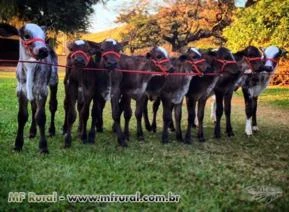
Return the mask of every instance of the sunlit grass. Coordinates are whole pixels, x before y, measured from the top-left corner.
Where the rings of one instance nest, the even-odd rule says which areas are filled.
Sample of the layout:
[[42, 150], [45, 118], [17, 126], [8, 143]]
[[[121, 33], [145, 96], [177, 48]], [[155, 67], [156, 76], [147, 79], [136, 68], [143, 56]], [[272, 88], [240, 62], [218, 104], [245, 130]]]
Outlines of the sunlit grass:
[[[199, 143], [195, 136], [193, 145], [186, 145], [176, 142], [173, 132], [170, 136], [170, 144], [164, 146], [160, 142], [161, 135], [160, 131], [162, 120], [160, 111], [158, 117], [158, 132], [154, 134], [145, 131], [145, 143], [139, 143], [136, 139], [136, 123], [134, 117], [131, 122], [131, 138], [128, 149], [118, 147], [115, 135], [111, 131], [111, 113], [108, 105], [104, 112], [104, 133], [97, 133], [96, 145], [82, 145], [77, 137], [76, 124], [73, 129], [73, 141], [71, 149], [62, 149], [64, 140], [61, 134], [61, 127], [63, 123], [63, 82], [60, 83], [58, 96], [59, 106], [56, 118], [57, 136], [48, 139], [50, 154], [46, 156], [38, 154], [38, 137], [29, 141], [28, 136], [29, 121], [25, 130], [25, 142], [23, 151], [19, 153], [12, 152], [17, 126], [17, 101], [15, 93], [15, 73], [1, 73], [8, 77], [0, 77], [0, 88], [1, 92], [0, 105], [0, 203], [1, 211], [16, 210], [26, 211], [37, 210], [61, 211], [68, 210], [76, 211], [98, 210], [123, 211], [127, 210], [168, 211], [174, 210], [201, 211], [258, 211], [262, 210], [283, 211], [289, 211], [289, 169], [288, 164], [289, 158], [288, 109], [281, 110], [272, 103], [272, 99], [281, 99], [289, 94], [289, 89], [268, 89], [260, 98], [260, 105], [258, 113], [260, 132], [249, 138], [244, 135], [245, 116], [242, 97], [238, 94], [234, 98], [232, 112], [232, 122], [236, 136], [232, 138], [228, 138], [223, 134], [220, 140], [213, 139], [213, 125], [209, 119], [207, 110], [205, 120], [205, 135], [207, 139], [205, 143]], [[55, 190], [59, 195], [76, 194], [108, 194], [112, 192], [119, 194], [134, 194], [137, 190], [143, 194], [166, 194], [170, 191], [181, 196], [180, 203], [76, 203], [70, 204], [65, 201], [54, 203], [28, 204], [26, 200], [22, 203], [7, 203], [8, 193], [11, 191], [35, 192], [39, 194], [50, 194]], [[264, 199], [258, 199], [248, 192], [249, 187], [269, 188], [276, 187], [282, 189], [282, 196], [275, 199], [271, 196]], [[186, 128], [186, 112], [184, 104], [182, 127]], [[49, 121], [49, 114], [47, 110], [47, 116]]]

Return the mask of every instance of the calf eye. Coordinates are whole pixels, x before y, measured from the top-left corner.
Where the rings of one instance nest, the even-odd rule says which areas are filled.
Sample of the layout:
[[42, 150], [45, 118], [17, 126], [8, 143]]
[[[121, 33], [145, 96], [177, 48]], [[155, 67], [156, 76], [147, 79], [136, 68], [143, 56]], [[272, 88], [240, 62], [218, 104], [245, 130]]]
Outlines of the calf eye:
[[29, 34], [25, 34], [24, 37], [24, 39], [30, 39], [30, 35]]
[[163, 56], [159, 55], [158, 54], [157, 59], [161, 59], [162, 57]]

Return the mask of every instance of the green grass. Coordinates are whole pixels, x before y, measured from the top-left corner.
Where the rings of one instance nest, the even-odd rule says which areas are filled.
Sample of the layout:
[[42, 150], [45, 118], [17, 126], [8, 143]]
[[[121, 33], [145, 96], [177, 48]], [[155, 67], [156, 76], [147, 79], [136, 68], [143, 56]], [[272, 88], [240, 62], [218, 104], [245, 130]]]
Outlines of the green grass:
[[[97, 134], [96, 145], [82, 145], [76, 135], [76, 126], [74, 126], [72, 147], [68, 149], [62, 149], [64, 140], [61, 134], [61, 128], [63, 120], [63, 84], [60, 82], [59, 99], [59, 108], [57, 114], [56, 125], [58, 130], [55, 138], [48, 138], [50, 155], [40, 155], [38, 151], [38, 137], [32, 140], [27, 139], [30, 121], [26, 126], [24, 150], [20, 153], [12, 152], [17, 126], [17, 102], [15, 92], [15, 79], [3, 78], [0, 82], [1, 97], [0, 102], [0, 203], [1, 211], [18, 209], [22, 211], [27, 211], [45, 209], [50, 211], [69, 210], [105, 210], [118, 211], [122, 210], [169, 211], [173, 210], [198, 211], [256, 211], [264, 210], [289, 211], [289, 140], [287, 115], [289, 110], [284, 109], [287, 103], [282, 103], [282, 110], [271, 101], [272, 97], [282, 101], [282, 97], [289, 94], [289, 90], [268, 89], [260, 99], [259, 116], [259, 124], [260, 132], [249, 138], [244, 135], [244, 110], [243, 101], [238, 94], [234, 99], [232, 113], [232, 122], [236, 136], [228, 139], [224, 134], [221, 140], [212, 139], [213, 125], [208, 117], [208, 110], [205, 119], [205, 135], [207, 139], [205, 143], [199, 143], [194, 136], [194, 142], [191, 146], [178, 143], [174, 138], [174, 133], [170, 137], [170, 145], [161, 145], [160, 140], [161, 112], [158, 116], [159, 131], [155, 134], [151, 134], [145, 131], [146, 142], [140, 144], [135, 138], [136, 130], [136, 123], [134, 117], [131, 122], [131, 140], [128, 148], [124, 149], [117, 146], [116, 136], [111, 133], [111, 122], [110, 107], [105, 108], [105, 133]], [[8, 195], [11, 191], [35, 192], [39, 194], [49, 194], [55, 191], [60, 195], [75, 194], [108, 194], [112, 192], [119, 194], [133, 194], [138, 191], [142, 194], [166, 194], [170, 191], [181, 196], [180, 203], [69, 203], [62, 201], [55, 203], [29, 203], [25, 200], [21, 203], [7, 203]], [[254, 199], [248, 188], [259, 188], [263, 187], [268, 188], [276, 187], [282, 190], [282, 195], [275, 200], [270, 196], [264, 199]], [[186, 113], [184, 109], [183, 127], [186, 127]]]

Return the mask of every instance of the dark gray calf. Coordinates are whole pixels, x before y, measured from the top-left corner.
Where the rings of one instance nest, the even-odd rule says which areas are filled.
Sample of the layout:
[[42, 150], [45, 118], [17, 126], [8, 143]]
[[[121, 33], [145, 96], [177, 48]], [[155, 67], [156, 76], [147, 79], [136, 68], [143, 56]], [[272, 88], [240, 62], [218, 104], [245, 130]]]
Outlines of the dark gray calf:
[[[58, 80], [57, 73], [57, 67], [43, 64], [31, 63], [24, 63], [18, 62], [16, 73], [17, 77], [17, 93], [19, 105], [18, 118], [18, 125], [17, 136], [15, 142], [15, 150], [19, 151], [22, 149], [24, 141], [23, 130], [28, 118], [27, 106], [29, 101], [31, 102], [32, 110], [32, 125], [30, 131], [30, 137], [34, 137], [36, 133], [36, 123], [39, 126], [40, 134], [39, 148], [41, 153], [48, 153], [47, 142], [45, 132], [46, 117], [45, 112], [45, 106], [48, 93], [48, 85], [51, 89], [50, 107], [51, 115], [51, 125], [49, 130], [51, 135], [54, 135], [55, 131], [54, 120], [54, 115], [57, 108], [57, 103], [56, 96]], [[35, 62], [39, 61], [45, 63], [53, 64], [57, 65], [57, 58], [54, 52], [45, 42], [46, 36], [44, 31], [42, 28], [35, 24], [30, 23], [25, 25], [18, 30], [12, 26], [6, 25], [0, 25], [0, 29], [1, 35], [6, 36], [19, 35], [20, 39], [19, 50], [19, 60]]]

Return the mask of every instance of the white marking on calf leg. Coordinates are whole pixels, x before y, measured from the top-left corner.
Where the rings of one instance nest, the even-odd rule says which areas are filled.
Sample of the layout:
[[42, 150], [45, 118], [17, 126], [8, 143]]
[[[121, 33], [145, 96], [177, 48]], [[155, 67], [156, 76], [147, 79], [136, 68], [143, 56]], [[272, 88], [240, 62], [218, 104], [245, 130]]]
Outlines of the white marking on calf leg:
[[252, 135], [252, 117], [248, 119], [247, 118], [246, 123], [245, 132], [248, 136]]
[[255, 131], [259, 131], [259, 130], [258, 126], [253, 126], [252, 128], [253, 130], [253, 131], [257, 132]]
[[199, 108], [195, 107], [195, 115], [194, 124], [197, 126], [199, 126], [198, 117], [198, 109]]
[[216, 122], [216, 98], [214, 94], [211, 99], [212, 100], [211, 103], [211, 113], [210, 117], [213, 122]]
[[34, 99], [33, 94], [33, 90], [32, 92], [33, 87], [34, 73], [34, 69], [28, 69], [27, 72], [26, 88], [27, 92], [27, 98], [30, 102], [31, 101]]

